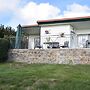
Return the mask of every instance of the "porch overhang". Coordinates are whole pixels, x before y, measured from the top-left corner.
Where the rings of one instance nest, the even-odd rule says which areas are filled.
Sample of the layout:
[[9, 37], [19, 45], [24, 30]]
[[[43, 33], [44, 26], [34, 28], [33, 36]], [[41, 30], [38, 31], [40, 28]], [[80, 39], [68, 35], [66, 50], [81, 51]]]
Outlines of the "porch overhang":
[[40, 35], [40, 26], [36, 25], [31, 25], [29, 26], [22, 26], [22, 30], [23, 32], [28, 34], [29, 35]]
[[82, 17], [68, 18], [57, 19], [45, 20], [41, 20], [36, 22], [40, 25], [38, 26], [42, 26], [55, 25], [63, 25], [68, 24], [72, 26], [74, 26], [72, 27], [76, 30], [85, 29], [90, 29], [90, 16], [84, 16], [86, 17]]

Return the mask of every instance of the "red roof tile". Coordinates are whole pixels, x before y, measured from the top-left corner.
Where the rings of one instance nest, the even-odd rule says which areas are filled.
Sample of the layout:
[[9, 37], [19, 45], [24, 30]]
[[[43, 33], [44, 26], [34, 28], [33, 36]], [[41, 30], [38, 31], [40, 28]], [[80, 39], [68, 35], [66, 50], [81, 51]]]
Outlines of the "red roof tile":
[[77, 20], [89, 18], [90, 20], [90, 16], [82, 16], [84, 17], [79, 17], [67, 18], [56, 19], [44, 20], [38, 20], [37, 23], [44, 23], [57, 21], [64, 21], [73, 20]]

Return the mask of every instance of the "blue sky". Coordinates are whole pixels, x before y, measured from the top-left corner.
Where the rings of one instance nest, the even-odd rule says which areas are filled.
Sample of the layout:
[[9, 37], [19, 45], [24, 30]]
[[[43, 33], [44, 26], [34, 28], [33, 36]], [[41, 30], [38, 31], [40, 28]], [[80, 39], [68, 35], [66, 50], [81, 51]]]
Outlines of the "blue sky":
[[48, 19], [56, 18], [71, 17], [86, 16], [90, 16], [90, 0], [0, 0], [0, 24], [9, 25], [10, 25], [14, 27], [16, 27], [18, 24], [25, 25], [35, 24], [37, 20]]
[[74, 3], [78, 3], [78, 4], [90, 6], [90, 0], [22, 0], [24, 1], [28, 2], [27, 3], [31, 1], [38, 3], [38, 4], [43, 3], [48, 3], [48, 2], [53, 5], [58, 7], [63, 10], [66, 9], [66, 6]]
[[[90, 0], [32, 0], [30, 1], [34, 1], [38, 3], [42, 3], [45, 2], [43, 3], [49, 2], [49, 3], [58, 7], [61, 9], [61, 7], [63, 11], [66, 7], [66, 6], [74, 3], [78, 3], [78, 4], [90, 6]], [[31, 0], [26, 0], [29, 1]]]

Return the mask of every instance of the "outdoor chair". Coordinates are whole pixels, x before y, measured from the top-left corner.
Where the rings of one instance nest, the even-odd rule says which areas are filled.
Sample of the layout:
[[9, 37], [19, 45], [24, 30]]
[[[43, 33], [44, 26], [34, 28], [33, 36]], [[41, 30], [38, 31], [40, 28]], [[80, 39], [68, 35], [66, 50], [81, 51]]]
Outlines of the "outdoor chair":
[[69, 41], [65, 41], [64, 44], [65, 45], [59, 46], [63, 48], [68, 48], [69, 46]]

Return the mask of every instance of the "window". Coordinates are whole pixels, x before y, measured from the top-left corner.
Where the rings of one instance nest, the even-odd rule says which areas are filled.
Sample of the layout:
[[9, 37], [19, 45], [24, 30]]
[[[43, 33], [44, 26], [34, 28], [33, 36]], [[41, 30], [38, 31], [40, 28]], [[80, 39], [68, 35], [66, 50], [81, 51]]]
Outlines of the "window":
[[79, 34], [78, 37], [78, 47], [84, 47], [85, 49], [86, 45], [86, 41], [88, 40], [88, 34]]

